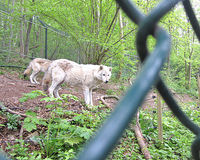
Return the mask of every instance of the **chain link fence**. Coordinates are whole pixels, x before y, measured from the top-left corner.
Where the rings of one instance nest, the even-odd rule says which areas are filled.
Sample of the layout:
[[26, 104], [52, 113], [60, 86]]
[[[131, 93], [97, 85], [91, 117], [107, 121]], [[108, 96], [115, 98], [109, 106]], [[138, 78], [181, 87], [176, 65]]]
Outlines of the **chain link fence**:
[[74, 48], [73, 42], [71, 38], [68, 33], [58, 30], [52, 27], [41, 20], [37, 17], [33, 16], [34, 17], [28, 19], [25, 17], [17, 18], [11, 14], [13, 13], [6, 8], [5, 9], [5, 5], [1, 4], [0, 13], [0, 42], [1, 40], [0, 49], [0, 66], [8, 65], [14, 65], [19, 67], [24, 64], [20, 62], [25, 59], [28, 63], [32, 59], [38, 57], [43, 58], [47, 58], [52, 60], [61, 58], [65, 58], [70, 59], [75, 61], [79, 61], [78, 56], [79, 50]]

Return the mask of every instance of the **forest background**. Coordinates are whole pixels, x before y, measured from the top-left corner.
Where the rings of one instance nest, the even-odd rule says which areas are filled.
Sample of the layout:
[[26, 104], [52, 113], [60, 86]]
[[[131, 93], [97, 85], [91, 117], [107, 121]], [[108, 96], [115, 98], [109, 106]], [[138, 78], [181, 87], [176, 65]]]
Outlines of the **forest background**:
[[[42, 1], [32, 0], [3, 0], [1, 7], [1, 28], [0, 32], [1, 44], [1, 57], [7, 59], [2, 64], [10, 62], [12, 58], [18, 56], [23, 57], [46, 57], [50, 59], [66, 58], [81, 63], [106, 64], [113, 67], [113, 77], [118, 80], [121, 79], [125, 80], [130, 78], [134, 78], [140, 67], [139, 59], [136, 52], [135, 39], [137, 31], [137, 26], [129, 20], [125, 14], [120, 9], [113, 0], [104, 1], [104, 0], [77, 1], [53, 0]], [[200, 56], [198, 55], [200, 47], [198, 41], [184, 12], [183, 8], [180, 4], [160, 20], [160, 25], [168, 31], [172, 40], [172, 44], [171, 53], [163, 69], [162, 73], [166, 80], [174, 83], [187, 91], [196, 90], [196, 74], [199, 70]], [[148, 0], [144, 1], [135, 1], [136, 5], [146, 14], [157, 5], [158, 1], [154, 0]], [[200, 7], [196, 0], [193, 1], [194, 10], [198, 19], [200, 16]], [[150, 36], [148, 39], [148, 49], [153, 50], [156, 41]]]

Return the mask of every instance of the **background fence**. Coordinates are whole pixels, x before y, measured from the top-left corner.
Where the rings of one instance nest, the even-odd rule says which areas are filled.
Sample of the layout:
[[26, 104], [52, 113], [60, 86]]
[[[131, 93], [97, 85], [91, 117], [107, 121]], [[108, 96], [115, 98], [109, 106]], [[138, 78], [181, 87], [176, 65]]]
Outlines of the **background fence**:
[[1, 4], [0, 13], [0, 28], [1, 26], [0, 35], [0, 65], [6, 65], [13, 64], [16, 57], [22, 57], [33, 58], [38, 57], [52, 59], [67, 58], [75, 61], [79, 61], [78, 56], [79, 51], [73, 47], [73, 41], [71, 41], [71, 38], [66, 32], [60, 31], [54, 28], [42, 21], [37, 17], [33, 17], [27, 20], [25, 16], [17, 20], [12, 14], [12, 11], [5, 7], [5, 5]]

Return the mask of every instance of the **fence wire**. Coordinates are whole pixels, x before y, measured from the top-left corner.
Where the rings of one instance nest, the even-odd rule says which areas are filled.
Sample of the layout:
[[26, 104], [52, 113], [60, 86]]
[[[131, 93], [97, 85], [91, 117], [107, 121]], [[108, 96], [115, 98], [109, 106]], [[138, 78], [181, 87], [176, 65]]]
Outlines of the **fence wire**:
[[[56, 59], [65, 58], [67, 57], [72, 60], [77, 61], [79, 51], [73, 47], [73, 43], [70, 36], [67, 33], [57, 29], [47, 24], [47, 22], [44, 22], [34, 15], [31, 20], [24, 16], [21, 17], [21, 18], [13, 16], [3, 5], [0, 8], [0, 22], [1, 20], [0, 26], [1, 30], [0, 31], [0, 65], [13, 65], [13, 63], [17, 57], [27, 57], [28, 63], [31, 59], [39, 57], [41, 58]], [[28, 27], [31, 24], [31, 29], [29, 35], [29, 40], [27, 43]], [[29, 45], [27, 53], [25, 53], [25, 48], [27, 44]], [[20, 66], [23, 67], [25, 66]]]
[[[123, 99], [119, 103], [111, 115], [107, 120], [103, 126], [92, 140], [86, 145], [84, 149], [79, 155], [79, 160], [100, 160], [105, 159], [112, 150], [122, 135], [122, 134], [136, 113], [139, 107], [153, 84], [160, 93], [167, 104], [174, 114], [181, 122], [185, 126], [196, 135], [196, 139], [194, 141], [192, 145], [192, 155], [195, 160], [199, 160], [200, 146], [200, 128], [190, 120], [180, 108], [170, 92], [160, 77], [159, 73], [165, 61], [169, 54], [170, 50], [170, 38], [168, 33], [160, 27], [157, 24], [161, 18], [173, 8], [177, 3], [181, 2], [181, 0], [164, 0], [157, 5], [150, 13], [150, 14], [146, 16], [140, 12], [134, 4], [129, 0], [116, 0], [120, 6], [132, 21], [138, 25], [139, 27], [136, 40], [137, 51], [143, 65], [142, 69], [136, 80]], [[186, 13], [199, 40], [200, 40], [200, 30], [198, 22], [193, 11], [189, 0], [182, 0]], [[147, 46], [147, 37], [150, 35], [154, 36], [157, 41], [154, 51], [150, 55]]]

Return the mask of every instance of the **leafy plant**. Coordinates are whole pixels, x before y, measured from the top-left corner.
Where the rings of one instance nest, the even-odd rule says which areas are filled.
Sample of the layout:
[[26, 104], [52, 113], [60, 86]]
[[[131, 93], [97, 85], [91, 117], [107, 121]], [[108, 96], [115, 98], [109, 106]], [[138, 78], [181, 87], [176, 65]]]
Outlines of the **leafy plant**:
[[20, 116], [19, 115], [7, 113], [6, 116], [8, 121], [7, 124], [8, 129], [15, 130], [16, 130], [20, 122], [19, 119]]
[[[7, 112], [2, 103], [0, 101], [0, 105], [2, 105], [2, 110], [0, 111], [0, 115], [1, 115], [5, 116], [7, 120], [7, 124], [6, 125], [8, 128], [8, 129], [15, 130], [16, 130], [19, 125], [21, 121], [19, 120], [20, 116], [21, 115], [14, 114], [10, 114], [12, 113]], [[5, 126], [5, 125], [1, 124], [0, 123], [1, 126]]]
[[79, 99], [79, 98], [71, 94], [62, 94], [61, 96], [64, 101], [67, 102], [71, 99], [71, 100], [78, 101]]
[[46, 126], [47, 125], [45, 121], [42, 119], [36, 117], [37, 115], [36, 113], [31, 111], [27, 111], [26, 114], [27, 116], [29, 116], [24, 119], [24, 123], [23, 128], [25, 128], [28, 132], [32, 132], [30, 131], [37, 129], [37, 125], [42, 125]]
[[18, 100], [22, 103], [23, 102], [25, 102], [30, 99], [34, 99], [40, 96], [46, 96], [46, 94], [45, 94], [40, 90], [35, 90], [29, 93], [25, 93], [22, 98], [21, 98]]
[[10, 156], [14, 157], [18, 160], [28, 160], [28, 155], [30, 154], [26, 151], [28, 151], [28, 148], [29, 144], [24, 144], [26, 143], [22, 140], [18, 139], [16, 141], [17, 143], [13, 145], [8, 144], [8, 145], [7, 149], [11, 151], [9, 152]]

